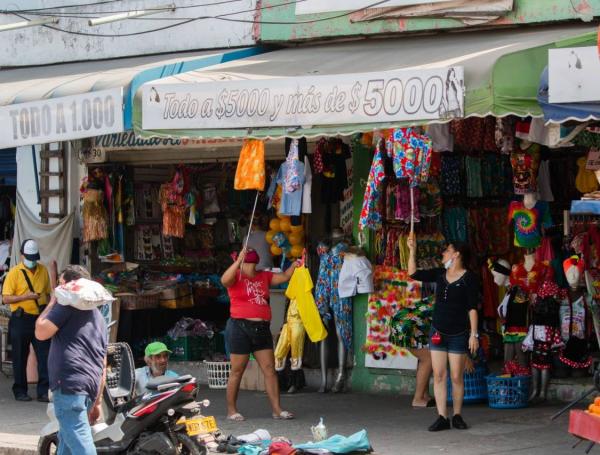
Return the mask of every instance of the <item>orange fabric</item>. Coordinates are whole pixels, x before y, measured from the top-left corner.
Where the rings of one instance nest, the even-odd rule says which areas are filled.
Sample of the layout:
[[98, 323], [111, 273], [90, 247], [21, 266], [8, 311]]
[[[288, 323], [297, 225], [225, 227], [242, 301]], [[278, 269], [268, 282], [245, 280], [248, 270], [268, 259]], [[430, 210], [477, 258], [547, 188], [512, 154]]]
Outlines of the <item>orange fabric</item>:
[[245, 140], [241, 150], [234, 182], [234, 189], [239, 190], [248, 190], [252, 189], [262, 191], [264, 190], [266, 176], [265, 169], [264, 146], [263, 141], [250, 139], [252, 140]]

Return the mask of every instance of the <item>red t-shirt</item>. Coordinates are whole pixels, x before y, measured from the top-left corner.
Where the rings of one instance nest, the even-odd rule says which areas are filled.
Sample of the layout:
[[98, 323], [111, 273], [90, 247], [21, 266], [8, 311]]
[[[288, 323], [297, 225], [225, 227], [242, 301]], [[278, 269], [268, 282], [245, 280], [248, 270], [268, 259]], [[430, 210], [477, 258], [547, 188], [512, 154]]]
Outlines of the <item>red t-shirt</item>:
[[237, 319], [259, 319], [271, 321], [271, 309], [269, 303], [269, 291], [271, 280], [273, 273], [268, 271], [260, 271], [252, 278], [238, 272], [235, 284], [228, 288], [228, 292], [230, 300], [230, 313], [232, 318]]

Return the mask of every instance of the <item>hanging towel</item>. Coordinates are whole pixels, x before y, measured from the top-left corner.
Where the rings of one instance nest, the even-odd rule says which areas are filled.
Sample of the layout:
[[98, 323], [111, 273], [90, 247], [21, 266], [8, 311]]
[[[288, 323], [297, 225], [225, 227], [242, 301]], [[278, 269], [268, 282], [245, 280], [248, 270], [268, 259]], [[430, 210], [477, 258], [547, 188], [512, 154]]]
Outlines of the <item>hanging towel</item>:
[[263, 191], [265, 186], [266, 174], [265, 169], [264, 146], [264, 142], [260, 140], [248, 139], [245, 140], [241, 150], [235, 176], [234, 185], [234, 190], [254, 190]]

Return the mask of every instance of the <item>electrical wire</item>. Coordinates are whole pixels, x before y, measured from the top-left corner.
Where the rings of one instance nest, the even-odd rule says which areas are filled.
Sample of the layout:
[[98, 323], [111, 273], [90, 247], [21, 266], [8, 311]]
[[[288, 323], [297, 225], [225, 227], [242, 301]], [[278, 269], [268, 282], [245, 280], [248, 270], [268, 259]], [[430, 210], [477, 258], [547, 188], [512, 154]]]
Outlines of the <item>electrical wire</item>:
[[65, 5], [53, 7], [48, 7], [31, 9], [13, 10], [0, 10], [0, 13], [10, 14], [15, 13], [28, 13], [36, 11], [47, 11], [57, 9], [72, 8], [90, 6], [95, 6], [99, 5], [120, 2], [124, 0], [105, 0], [103, 1], [83, 4], [71, 5]]
[[[10, 14], [15, 13], [29, 14], [46, 15], [50, 15], [54, 16], [57, 14], [51, 13], [40, 13], [40, 11], [48, 11], [80, 6], [93, 6], [100, 5], [104, 3], [110, 3], [124, 0], [107, 0], [102, 2], [79, 5], [69, 5], [34, 9], [28, 10], [0, 10], [0, 13]], [[98, 13], [110, 14], [119, 13], [126, 13], [138, 10], [153, 11], [159, 11], [167, 9], [163, 7], [145, 7], [143, 8], [137, 8], [122, 10], [100, 11], [83, 11], [72, 13], [72, 14]], [[222, 0], [217, 2], [187, 5], [181, 5], [183, 6], [176, 5], [176, 9], [187, 9], [224, 4], [235, 3], [244, 0]], [[64, 12], [60, 14], [71, 14], [71, 13]]]
[[[232, 22], [274, 25], [286, 25], [309, 24], [332, 20], [348, 16], [365, 9], [375, 7], [388, 2], [390, 0], [381, 0], [365, 6], [361, 8], [329, 17], [302, 21], [262, 21], [238, 19], [226, 17], [247, 12], [251, 12], [300, 3], [309, 0], [294, 0], [289, 2], [257, 8], [250, 10], [240, 11], [213, 16], [202, 16], [187, 18], [177, 23], [149, 30], [124, 34], [113, 34], [91, 33], [77, 31], [67, 30], [55, 26], [47, 25], [42, 25], [42, 27], [69, 34], [81, 36], [98, 37], [114, 38], [136, 36], [165, 30], [184, 25], [192, 22], [211, 19]], [[25, 20], [29, 20], [28, 18], [17, 13], [11, 13]]]

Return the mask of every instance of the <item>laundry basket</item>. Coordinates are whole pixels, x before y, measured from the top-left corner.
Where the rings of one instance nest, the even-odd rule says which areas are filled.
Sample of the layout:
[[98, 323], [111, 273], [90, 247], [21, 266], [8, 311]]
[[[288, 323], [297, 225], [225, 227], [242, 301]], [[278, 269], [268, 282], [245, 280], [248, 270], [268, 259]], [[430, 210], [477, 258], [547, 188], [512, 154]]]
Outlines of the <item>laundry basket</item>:
[[[476, 403], [488, 401], [488, 391], [486, 379], [486, 376], [488, 372], [486, 366], [477, 366], [473, 372], [470, 373], [464, 372], [464, 395], [463, 402], [467, 404], [470, 403]], [[452, 395], [452, 382], [448, 376], [447, 383], [447, 399], [448, 403], [452, 403], [453, 400]]]
[[523, 408], [528, 406], [529, 393], [531, 382], [531, 376], [526, 376], [504, 377], [492, 374], [486, 377], [487, 381], [489, 404], [489, 408], [502, 409], [510, 409]]
[[208, 382], [209, 388], [214, 389], [225, 389], [227, 386], [228, 379], [231, 368], [231, 362], [215, 362], [203, 361], [204, 365], [206, 366]]

